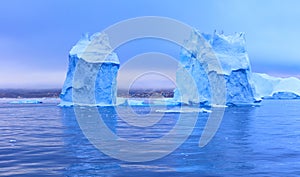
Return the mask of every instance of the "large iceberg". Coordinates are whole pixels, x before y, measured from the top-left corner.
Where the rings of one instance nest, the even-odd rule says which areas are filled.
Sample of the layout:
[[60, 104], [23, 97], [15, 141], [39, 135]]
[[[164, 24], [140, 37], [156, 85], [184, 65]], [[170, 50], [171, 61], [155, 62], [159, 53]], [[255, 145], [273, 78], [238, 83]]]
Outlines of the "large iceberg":
[[[182, 103], [189, 104], [199, 104], [210, 105], [215, 104], [238, 105], [249, 105], [257, 102], [255, 91], [253, 84], [249, 59], [245, 46], [245, 40], [244, 33], [236, 33], [232, 35], [225, 35], [222, 33], [215, 32], [212, 35], [202, 34], [196, 30], [194, 30], [191, 35], [190, 39], [186, 41], [184, 46], [181, 51], [180, 56], [180, 62], [176, 76], [176, 81], [177, 87], [174, 94], [174, 99]], [[191, 88], [191, 80], [196, 84], [196, 88]], [[225, 101], [221, 99], [218, 103], [218, 98], [222, 99], [222, 94], [225, 94]], [[193, 79], [189, 79], [186, 73]], [[217, 61], [213, 61], [215, 57]]]
[[[211, 35], [201, 33], [194, 29], [189, 40], [186, 41], [180, 53], [180, 60], [176, 76], [176, 81], [177, 87], [174, 93], [174, 98], [166, 104], [176, 105], [180, 103], [189, 105], [200, 104], [211, 106], [238, 105], [252, 105], [258, 102], [263, 98], [285, 99], [300, 98], [300, 80], [295, 78], [277, 78], [269, 76], [265, 74], [253, 73], [252, 74], [248, 55], [245, 46], [245, 38], [244, 33], [236, 33], [232, 35], [225, 35], [222, 33], [215, 32]], [[102, 33], [96, 33], [91, 36], [85, 34], [71, 50], [69, 56], [69, 63], [67, 75], [60, 96], [61, 101], [60, 106], [83, 105], [101, 106], [122, 105], [148, 105], [153, 103], [144, 103], [146, 101], [122, 99], [117, 101], [117, 97], [116, 79], [120, 63], [117, 55], [113, 52], [109, 42], [108, 36]]]
[[259, 97], [269, 99], [300, 99], [300, 80], [294, 77], [287, 78], [283, 78], [273, 77], [266, 74], [257, 73], [253, 73], [253, 78], [256, 91]]
[[117, 90], [116, 85], [116, 79], [119, 67], [119, 60], [117, 54], [112, 52], [112, 49], [109, 43], [108, 36], [102, 33], [95, 33], [94, 35], [90, 36], [87, 34], [82, 37], [78, 42], [71, 50], [69, 54], [69, 63], [67, 75], [60, 96], [61, 101], [60, 106], [68, 106], [76, 104], [79, 105], [103, 105], [107, 106], [116, 104], [116, 96]]

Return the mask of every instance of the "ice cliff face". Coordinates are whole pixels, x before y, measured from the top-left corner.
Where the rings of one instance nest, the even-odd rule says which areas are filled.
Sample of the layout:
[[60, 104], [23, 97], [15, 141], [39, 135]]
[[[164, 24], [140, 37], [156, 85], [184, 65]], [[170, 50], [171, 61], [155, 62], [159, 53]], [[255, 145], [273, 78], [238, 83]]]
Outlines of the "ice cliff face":
[[[174, 95], [174, 99], [180, 102], [188, 104], [199, 103], [209, 105], [213, 103], [212, 101], [214, 92], [224, 92], [226, 95], [226, 99], [225, 103], [219, 103], [217, 104], [236, 105], [242, 105], [256, 103], [255, 92], [251, 75], [251, 71], [250, 64], [247, 52], [245, 48], [245, 39], [243, 33], [237, 33], [233, 35], [226, 35], [215, 32], [213, 35], [202, 34], [195, 30], [194, 30], [190, 38], [186, 43], [180, 54], [180, 64], [177, 73], [176, 81], [177, 85]], [[184, 72], [188, 73], [193, 79], [197, 88], [188, 88], [191, 84], [189, 79], [184, 76]], [[214, 58], [218, 58], [219, 63], [211, 62]], [[224, 87], [217, 87], [224, 80]], [[205, 39], [208, 45], [204, 44], [203, 39]], [[217, 67], [218, 64], [221, 67]]]
[[116, 80], [117, 74], [119, 67], [119, 60], [117, 55], [113, 53], [109, 43], [108, 37], [104, 34], [100, 33], [97, 33], [92, 36], [86, 35], [81, 38], [78, 42], [71, 50], [69, 54], [69, 63], [67, 75], [60, 96], [61, 102], [60, 106], [65, 106], [77, 104], [80, 105], [115, 105], [116, 101]]
[[257, 92], [258, 96], [263, 97], [261, 98], [276, 99], [300, 99], [300, 80], [296, 78], [292, 77], [288, 78], [279, 78], [270, 76], [266, 74], [254, 73], [253, 72], [253, 77], [255, 88]]

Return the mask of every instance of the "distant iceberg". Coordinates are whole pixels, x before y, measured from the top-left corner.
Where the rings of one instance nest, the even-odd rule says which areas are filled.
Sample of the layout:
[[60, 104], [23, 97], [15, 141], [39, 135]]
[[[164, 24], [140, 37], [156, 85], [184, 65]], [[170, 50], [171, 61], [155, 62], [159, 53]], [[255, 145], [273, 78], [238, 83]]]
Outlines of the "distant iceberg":
[[91, 36], [85, 34], [71, 50], [69, 56], [69, 63], [67, 75], [60, 96], [61, 101], [60, 106], [84, 105], [91, 106], [97, 105], [102, 106], [110, 106], [116, 104], [116, 94], [117, 90], [116, 85], [116, 79], [119, 67], [119, 59], [115, 52], [113, 54], [107, 35], [100, 33], [96, 33]]
[[11, 104], [39, 104], [44, 103], [40, 100], [34, 99], [17, 99], [12, 101], [8, 102]]
[[[177, 89], [175, 89], [174, 98], [177, 101], [187, 104], [199, 104], [210, 105], [214, 104], [212, 101], [212, 88], [215, 87], [214, 92], [220, 92], [226, 95], [226, 101], [223, 103], [218, 103], [216, 104], [235, 105], [250, 105], [255, 103], [258, 101], [255, 96], [255, 90], [253, 84], [249, 59], [245, 46], [245, 42], [244, 33], [236, 33], [232, 35], [226, 35], [216, 32], [212, 35], [202, 34], [196, 30], [194, 30], [189, 40], [185, 44], [184, 48], [182, 48], [180, 56], [180, 63], [178, 68], [176, 77]], [[196, 89], [189, 86], [193, 85], [186, 75], [185, 72], [192, 77], [196, 85]], [[211, 62], [215, 57], [219, 63]], [[203, 41], [203, 37], [209, 45], [207, 45]], [[221, 82], [225, 82], [224, 86], [220, 85]], [[220, 64], [220, 68], [216, 66]]]
[[256, 91], [259, 97], [267, 99], [300, 99], [300, 80], [294, 77], [284, 78], [273, 77], [266, 74], [257, 73], [253, 73], [253, 78]]

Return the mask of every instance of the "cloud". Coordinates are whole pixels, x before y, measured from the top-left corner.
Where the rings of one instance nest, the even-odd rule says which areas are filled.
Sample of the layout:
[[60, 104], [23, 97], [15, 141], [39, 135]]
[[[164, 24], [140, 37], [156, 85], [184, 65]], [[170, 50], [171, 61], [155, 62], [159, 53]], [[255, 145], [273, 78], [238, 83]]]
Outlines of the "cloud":
[[0, 73], [0, 88], [61, 88], [66, 74], [65, 72], [52, 72], [54, 71], [48, 72], [38, 72], [27, 70], [29, 71], [17, 72], [12, 71], [14, 70], [6, 71], [1, 70]]

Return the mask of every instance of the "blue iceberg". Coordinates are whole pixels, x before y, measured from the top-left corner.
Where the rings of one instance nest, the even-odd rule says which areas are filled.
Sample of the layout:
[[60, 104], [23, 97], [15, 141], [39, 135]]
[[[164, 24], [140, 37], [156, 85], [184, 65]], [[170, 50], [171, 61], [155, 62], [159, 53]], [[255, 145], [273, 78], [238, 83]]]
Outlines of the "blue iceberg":
[[300, 80], [294, 77], [285, 78], [273, 77], [266, 74], [258, 73], [253, 73], [253, 78], [256, 91], [259, 97], [267, 99], [300, 99]]
[[68, 71], [66, 77], [60, 96], [61, 101], [60, 106], [84, 105], [91, 106], [99, 105], [100, 106], [108, 106], [115, 105], [117, 92], [116, 84], [116, 79], [120, 63], [117, 54], [113, 53], [107, 35], [100, 33], [96, 33], [91, 36], [85, 34], [71, 50], [69, 54], [69, 62]]
[[[177, 89], [175, 89], [174, 98], [177, 101], [186, 104], [199, 104], [210, 105], [214, 104], [237, 105], [250, 105], [255, 103], [258, 101], [256, 96], [251, 74], [251, 69], [248, 55], [245, 46], [245, 40], [244, 33], [236, 33], [232, 35], [226, 35], [216, 32], [212, 35], [202, 34], [196, 30], [194, 30], [189, 40], [187, 40], [184, 47], [182, 48], [180, 56], [180, 63], [177, 71], [176, 78]], [[191, 79], [187, 79], [189, 74], [197, 87], [191, 88]], [[222, 94], [225, 94], [225, 100], [216, 101], [217, 99], [222, 97]], [[212, 62], [215, 57], [216, 61]], [[220, 83], [225, 82], [223, 85]]]
[[203, 34], [194, 29], [190, 37], [185, 43], [180, 53], [180, 60], [176, 75], [176, 81], [177, 87], [174, 92], [174, 98], [167, 101], [165, 100], [156, 100], [149, 102], [143, 100], [117, 99], [117, 87], [116, 79], [120, 63], [117, 54], [113, 52], [109, 42], [108, 36], [102, 33], [96, 33], [91, 36], [85, 34], [71, 50], [69, 56], [69, 63], [67, 75], [60, 96], [61, 101], [60, 106], [84, 105], [89, 106], [135, 105], [143, 106], [156, 105], [175, 105], [182, 104], [191, 105], [198, 104], [210, 106], [243, 105], [252, 105], [261, 101], [261, 98], [286, 99], [291, 99], [300, 98], [300, 80], [296, 78], [277, 78], [269, 76], [265, 74], [252, 73], [249, 59], [245, 44], [245, 37], [244, 33], [237, 33], [230, 35], [225, 35], [222, 33], [214, 32], [214, 34]]

